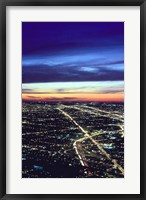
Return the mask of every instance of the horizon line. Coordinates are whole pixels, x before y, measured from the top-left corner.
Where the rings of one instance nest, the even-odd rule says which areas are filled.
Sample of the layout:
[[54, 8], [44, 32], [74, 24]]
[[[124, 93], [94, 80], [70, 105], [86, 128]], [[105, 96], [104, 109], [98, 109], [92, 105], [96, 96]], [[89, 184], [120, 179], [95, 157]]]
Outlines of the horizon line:
[[62, 103], [60, 102], [67, 103], [71, 103], [76, 102], [80, 103], [84, 102], [91, 103], [124, 103], [124, 99], [123, 101], [91, 101], [85, 100], [81, 101], [75, 100], [77, 101], [73, 100], [75, 101], [56, 101], [58, 100], [54, 101], [56, 100], [52, 101], [40, 100], [34, 100], [36, 99], [32, 100], [30, 100], [26, 99], [28, 100], [24, 99], [26, 100], [22, 99], [22, 102], [40, 102], [44, 103], [45, 102], [50, 103], [54, 102], [52, 103]]

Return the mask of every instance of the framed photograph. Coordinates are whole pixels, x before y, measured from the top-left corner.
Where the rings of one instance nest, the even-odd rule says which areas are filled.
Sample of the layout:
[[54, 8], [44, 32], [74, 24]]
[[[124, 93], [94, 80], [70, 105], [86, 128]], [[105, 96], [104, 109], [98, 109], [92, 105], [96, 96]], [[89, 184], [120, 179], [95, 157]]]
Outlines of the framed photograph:
[[0, 1], [1, 12], [1, 44], [0, 86], [0, 130], [0, 196], [2, 200], [13, 199], [77, 199], [125, 199], [146, 200], [145, 187], [146, 162], [144, 145], [146, 145], [144, 124], [145, 120], [145, 69], [145, 57], [146, 39], [145, 22], [146, 4], [144, 0], [119, 0], [106, 1], [102, 0], [56, 1], [47, 0], [43, 1], [20, 1]]

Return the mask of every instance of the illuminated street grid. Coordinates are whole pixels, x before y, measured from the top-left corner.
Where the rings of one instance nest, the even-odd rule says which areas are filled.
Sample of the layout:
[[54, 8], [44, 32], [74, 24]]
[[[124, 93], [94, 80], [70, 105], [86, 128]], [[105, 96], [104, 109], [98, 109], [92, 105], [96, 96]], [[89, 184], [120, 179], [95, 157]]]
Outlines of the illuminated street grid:
[[22, 123], [22, 177], [25, 178], [120, 178], [124, 177], [124, 105], [120, 103], [62, 103], [23, 102]]

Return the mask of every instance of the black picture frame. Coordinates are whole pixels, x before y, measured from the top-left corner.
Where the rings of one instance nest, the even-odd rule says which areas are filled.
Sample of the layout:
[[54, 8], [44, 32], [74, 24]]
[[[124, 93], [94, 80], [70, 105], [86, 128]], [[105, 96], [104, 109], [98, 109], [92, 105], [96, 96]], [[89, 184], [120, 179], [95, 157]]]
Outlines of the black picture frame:
[[[145, 57], [146, 53], [146, 4], [145, 0], [41, 0], [7, 0], [0, 0], [0, 53], [1, 57], [0, 62], [0, 198], [4, 200], [15, 199], [31, 200], [32, 199], [58, 199], [62, 200], [67, 199], [77, 200], [90, 199], [99, 199], [106, 200], [110, 199], [125, 200], [146, 200], [146, 188], [145, 190], [146, 182], [146, 138], [145, 134], [146, 130], [146, 84], [146, 71], [145, 69], [146, 65], [146, 61]], [[6, 183], [7, 185], [6, 176], [6, 167], [10, 167], [6, 165], [6, 129], [7, 131], [6, 122], [6, 101], [9, 101], [6, 97], [6, 35], [6, 6], [140, 6], [140, 86], [140, 133], [140, 186], [140, 194], [78, 194], [38, 194], [6, 194]], [[134, 176], [133, 179], [134, 182]]]

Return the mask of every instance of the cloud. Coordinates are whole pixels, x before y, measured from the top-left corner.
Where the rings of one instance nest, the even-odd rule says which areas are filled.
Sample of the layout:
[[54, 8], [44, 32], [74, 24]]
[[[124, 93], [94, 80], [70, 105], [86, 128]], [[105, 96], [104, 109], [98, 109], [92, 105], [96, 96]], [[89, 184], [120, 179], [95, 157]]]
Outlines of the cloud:
[[80, 50], [78, 51], [83, 51], [86, 49], [90, 50], [96, 48], [100, 49], [105, 48], [112, 48], [119, 45], [124, 45], [124, 23], [122, 22], [78, 22], [48, 22], [44, 23], [40, 22], [35, 23], [31, 22], [22, 22], [22, 37], [23, 55], [42, 55], [46, 54], [48, 55], [62, 53], [66, 53], [75, 51]]
[[35, 90], [33, 89], [22, 89], [22, 93], [29, 94], [30, 94]]
[[76, 101], [80, 99], [73, 97], [62, 97], [64, 98], [60, 97], [62, 98], [50, 97], [48, 98], [43, 98], [44, 101]]
[[[123, 81], [124, 79], [124, 41], [124, 23], [122, 22], [47, 22], [22, 22], [22, 64], [23, 62], [22, 71], [22, 83], [37, 83], [82, 82], [89, 82], [98, 81], [102, 82], [107, 81]], [[31, 89], [24, 88], [21, 93], [28, 94], [52, 94], [53, 89], [43, 89], [45, 90], [35, 88]], [[84, 92], [87, 88], [73, 89], [70, 90], [59, 88], [53, 91], [59, 94], [71, 94]], [[93, 91], [93, 87], [89, 92], [89, 93]]]
[[[70, 64], [66, 65], [65, 64], [55, 65], [39, 65], [23, 66], [22, 79], [23, 83], [33, 83], [54, 82], [70, 82], [91, 81], [119, 81], [124, 80], [124, 71], [118, 68], [118, 65], [116, 70], [116, 68], [109, 67], [119, 64], [123, 63], [123, 61], [116, 61], [114, 62], [103, 63], [97, 64], [86, 64], [84, 65], [80, 63], [75, 63], [74, 65], [70, 66]], [[85, 69], [88, 68], [87, 70]]]
[[35, 89], [22, 89], [22, 94], [52, 94], [52, 92], [40, 92], [39, 90]]
[[123, 94], [124, 93], [124, 89], [114, 88], [112, 89], [105, 89], [107, 90], [104, 89], [100, 91], [97, 91], [98, 94], [120, 94], [118, 93]]
[[41, 97], [29, 96], [31, 95], [27, 96], [27, 98], [35, 99], [39, 99]]
[[[78, 86], [80, 85], [79, 81], [78, 84], [75, 85], [71, 83], [64, 84], [60, 83], [55, 83], [55, 87], [52, 83], [47, 83], [47, 87], [43, 82], [43, 88], [40, 84], [38, 88], [32, 89], [22, 89], [22, 93], [24, 94], [37, 95], [39, 96], [41, 94], [45, 95], [48, 94], [49, 96], [55, 94], [62, 94], [66, 95], [71, 94], [115, 94], [124, 93], [123, 83], [121, 85], [119, 81], [115, 86], [115, 82], [111, 82], [112, 86], [109, 85], [109, 83], [107, 83], [103, 85], [101, 81], [100, 84], [98, 82], [94, 83], [96, 85], [94, 86], [89, 85], [89, 81], [87, 84], [86, 82], [86, 86]], [[31, 87], [33, 86], [27, 84], [26, 86], [24, 83], [23, 87]]]

